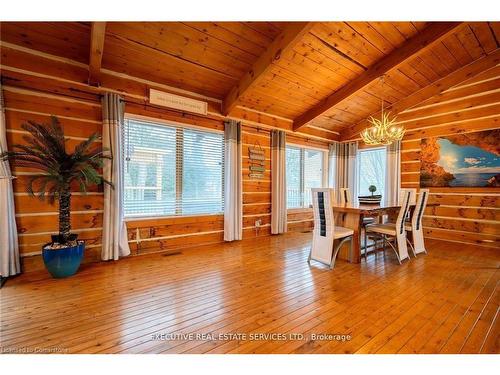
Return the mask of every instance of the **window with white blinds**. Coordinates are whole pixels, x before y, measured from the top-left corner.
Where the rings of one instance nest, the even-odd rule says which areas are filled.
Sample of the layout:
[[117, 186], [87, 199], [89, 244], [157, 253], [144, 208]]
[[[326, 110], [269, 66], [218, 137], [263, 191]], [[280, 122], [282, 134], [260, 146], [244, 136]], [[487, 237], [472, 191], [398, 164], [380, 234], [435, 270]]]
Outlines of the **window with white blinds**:
[[324, 152], [318, 150], [306, 149], [293, 146], [286, 146], [286, 170], [287, 192], [287, 208], [300, 208], [309, 207], [312, 203], [311, 188], [322, 187], [323, 177], [324, 172], [323, 167]]
[[152, 122], [126, 118], [123, 134], [124, 154], [124, 213], [126, 217], [144, 217], [222, 213], [224, 209], [223, 185], [224, 171], [224, 142], [223, 133], [203, 131], [171, 125], [157, 124]]

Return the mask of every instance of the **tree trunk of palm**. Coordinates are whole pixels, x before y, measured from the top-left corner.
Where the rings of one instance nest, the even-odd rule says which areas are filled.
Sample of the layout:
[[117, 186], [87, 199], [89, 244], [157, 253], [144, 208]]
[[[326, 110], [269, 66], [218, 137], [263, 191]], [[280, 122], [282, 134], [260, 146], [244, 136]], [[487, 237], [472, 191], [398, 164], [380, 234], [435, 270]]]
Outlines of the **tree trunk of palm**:
[[71, 194], [68, 186], [68, 189], [65, 189], [59, 196], [59, 234], [61, 239], [63, 243], [67, 242], [69, 238], [71, 229], [70, 214], [70, 210]]

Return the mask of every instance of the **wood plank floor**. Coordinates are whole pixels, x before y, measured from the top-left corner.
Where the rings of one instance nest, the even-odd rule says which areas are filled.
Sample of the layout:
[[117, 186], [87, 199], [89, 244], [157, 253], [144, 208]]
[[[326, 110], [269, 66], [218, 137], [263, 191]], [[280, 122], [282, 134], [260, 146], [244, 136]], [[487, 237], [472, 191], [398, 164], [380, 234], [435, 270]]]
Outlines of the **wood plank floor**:
[[[188, 249], [177, 255], [154, 254], [121, 260], [117, 262], [84, 265], [76, 276], [62, 280], [51, 279], [45, 271], [22, 275], [8, 281], [1, 290], [1, 348], [3, 352], [81, 353], [498, 353], [500, 325], [499, 313], [500, 250], [428, 240], [429, 254], [399, 265], [391, 252], [373, 254], [359, 265], [338, 261], [335, 270], [331, 271], [320, 265], [308, 266], [307, 261], [311, 234], [293, 233], [282, 236]], [[160, 334], [204, 334], [192, 340], [181, 335], [172, 340]], [[312, 336], [314, 334], [344, 334], [344, 341]], [[247, 335], [236, 337], [219, 337], [230, 333]], [[281, 334], [266, 341], [266, 334]]]

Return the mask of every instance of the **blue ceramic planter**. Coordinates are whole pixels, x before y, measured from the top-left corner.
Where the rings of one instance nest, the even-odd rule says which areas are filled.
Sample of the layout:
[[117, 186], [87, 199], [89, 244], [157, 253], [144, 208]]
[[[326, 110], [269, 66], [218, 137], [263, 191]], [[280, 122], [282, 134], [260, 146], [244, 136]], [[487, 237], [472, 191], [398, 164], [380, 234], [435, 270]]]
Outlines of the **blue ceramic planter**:
[[84, 253], [85, 243], [82, 241], [76, 246], [52, 250], [43, 248], [42, 253], [45, 266], [51, 275], [55, 278], [64, 278], [75, 274], [78, 270]]

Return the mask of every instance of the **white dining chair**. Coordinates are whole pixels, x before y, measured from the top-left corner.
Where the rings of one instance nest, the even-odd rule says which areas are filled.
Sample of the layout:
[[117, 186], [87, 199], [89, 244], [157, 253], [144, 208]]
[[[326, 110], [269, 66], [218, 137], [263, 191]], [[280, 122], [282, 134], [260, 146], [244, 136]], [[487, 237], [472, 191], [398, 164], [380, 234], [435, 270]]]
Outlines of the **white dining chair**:
[[384, 248], [387, 243], [395, 252], [399, 263], [408, 258], [409, 260], [406, 237], [405, 219], [410, 207], [410, 198], [411, 192], [406, 191], [403, 197], [400, 210], [397, 219], [395, 223], [375, 224], [366, 225], [367, 237], [373, 234], [377, 237], [382, 237]]
[[[362, 227], [364, 234], [363, 239], [364, 237], [364, 246], [361, 247], [364, 249], [363, 255], [364, 253], [365, 260], [367, 259], [368, 249], [368, 240], [366, 234], [366, 225], [374, 223], [376, 219], [372, 217], [363, 217], [362, 222]], [[340, 193], [341, 203], [344, 205], [353, 203], [352, 202], [352, 194], [350, 188], [342, 188], [340, 189]], [[374, 250], [376, 247], [376, 242], [374, 242], [374, 246], [373, 244]]]
[[416, 201], [417, 189], [415, 188], [402, 188], [404, 189], [400, 189], [400, 191], [398, 203], [401, 204], [404, 198], [404, 196], [406, 192], [410, 192], [410, 205], [415, 205]]
[[412, 242], [407, 239], [409, 245], [415, 257], [420, 253], [427, 253], [425, 248], [423, 231], [422, 222], [423, 215], [427, 204], [429, 193], [429, 189], [421, 189], [418, 196], [410, 223], [405, 223], [405, 228], [407, 232], [411, 232], [412, 236]]
[[352, 196], [350, 188], [340, 188], [340, 196], [341, 204], [350, 204], [352, 201]]
[[[350, 255], [352, 254], [353, 248], [352, 249], [353, 241], [352, 240], [354, 232], [352, 229], [336, 226], [332, 207], [334, 194], [334, 189], [326, 188], [311, 188], [314, 217], [314, 224], [312, 244], [308, 259], [309, 265], [312, 260], [328, 265], [333, 270], [337, 256], [342, 245], [348, 241], [350, 242]], [[335, 245], [335, 240], [338, 243]]]
[[[406, 192], [410, 192], [410, 206], [414, 206], [416, 202], [417, 189], [415, 188], [402, 188], [404, 189], [400, 189], [400, 192], [398, 200], [398, 204], [402, 205], [402, 201]], [[410, 220], [410, 211], [408, 211], [405, 221], [409, 222]]]

